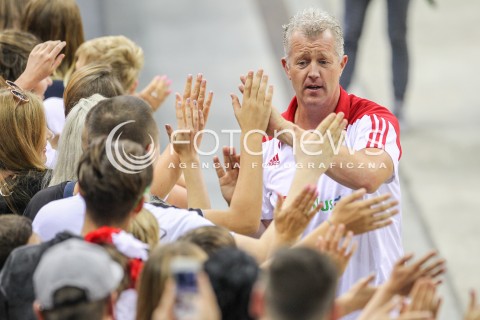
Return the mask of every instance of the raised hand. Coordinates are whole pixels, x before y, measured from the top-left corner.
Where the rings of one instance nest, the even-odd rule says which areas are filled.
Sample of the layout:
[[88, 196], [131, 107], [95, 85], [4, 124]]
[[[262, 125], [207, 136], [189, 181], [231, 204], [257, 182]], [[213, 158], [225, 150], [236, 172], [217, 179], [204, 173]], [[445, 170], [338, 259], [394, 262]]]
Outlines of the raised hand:
[[194, 83], [192, 87], [193, 78], [192, 75], [188, 75], [185, 85], [184, 90], [183, 96], [177, 95], [176, 99], [182, 103], [182, 109], [187, 99], [198, 101], [197, 102], [199, 109], [203, 114], [204, 119], [205, 123], [207, 122], [213, 97], [213, 91], [210, 91], [206, 96], [206, 90], [207, 80], [203, 78], [203, 74], [198, 74]]
[[313, 206], [315, 199], [319, 196], [315, 186], [305, 186], [299, 195], [298, 194], [290, 205], [284, 208], [283, 207], [284, 199], [279, 193], [274, 213], [275, 226], [277, 233], [282, 240], [282, 241], [287, 242], [296, 241], [303, 232], [317, 211]]
[[413, 286], [417, 280], [424, 277], [428, 277], [434, 280], [445, 272], [445, 260], [437, 258], [437, 253], [433, 251], [428, 253], [416, 262], [412, 264], [406, 265], [413, 258], [413, 254], [406, 255], [399, 260], [394, 266], [390, 277], [384, 285], [386, 290], [392, 294], [408, 295], [411, 291]]
[[219, 182], [222, 195], [226, 201], [229, 205], [233, 196], [237, 182], [240, 168], [240, 156], [235, 153], [235, 148], [224, 147], [223, 150], [224, 167], [220, 162], [219, 158], [216, 156], [213, 158], [214, 164]]
[[433, 319], [437, 319], [438, 312], [441, 305], [442, 299], [438, 297], [437, 291], [437, 287], [433, 280], [428, 278], [421, 278], [416, 281], [414, 286], [410, 295], [411, 301], [402, 311], [402, 313], [408, 312], [423, 311], [428, 311], [432, 313]]
[[393, 222], [389, 219], [400, 211], [396, 209], [390, 209], [399, 204], [398, 202], [393, 200], [388, 201], [392, 196], [388, 194], [364, 200], [362, 198], [366, 193], [366, 189], [360, 189], [341, 199], [335, 206], [331, 217], [329, 218], [332, 224], [336, 225], [341, 224], [345, 224], [346, 229], [353, 231], [354, 234], [359, 234], [375, 230], [387, 226]]
[[265, 132], [271, 112], [271, 106], [273, 91], [273, 87], [269, 86], [267, 91], [268, 76], [263, 74], [263, 70], [258, 70], [255, 75], [250, 71], [247, 76], [242, 102], [241, 105], [238, 98], [235, 94], [231, 94], [234, 112], [240, 127], [243, 133], [247, 133], [254, 130], [259, 130]]
[[[272, 110], [266, 132], [269, 136], [275, 136], [276, 131], [280, 131], [288, 128], [286, 124], [288, 121], [283, 118], [276, 108], [272, 105]], [[277, 137], [277, 138], [291, 146], [292, 144], [292, 136], [289, 134], [283, 134]], [[247, 78], [245, 75], [241, 75], [240, 78], [241, 83], [238, 88], [242, 95], [244, 93], [245, 85]]]
[[470, 291], [470, 303], [465, 315], [464, 320], [480, 320], [480, 306], [477, 301], [477, 295], [475, 290]]
[[341, 144], [343, 137], [342, 133], [345, 128], [347, 123], [342, 112], [337, 113], [339, 114], [332, 113], [327, 116], [318, 126], [315, 130], [306, 131], [295, 125], [293, 128], [295, 137], [294, 144], [294, 153], [297, 164], [307, 166], [313, 165], [313, 167], [324, 172], [329, 166], [334, 154], [334, 149]]
[[433, 320], [431, 312], [425, 311], [409, 311], [402, 314], [398, 317], [394, 318], [391, 317], [391, 313], [395, 310], [397, 310], [401, 307], [402, 303], [402, 299], [398, 299], [396, 296], [384, 304], [380, 306], [374, 310], [369, 310], [368, 314], [364, 313], [360, 314], [359, 320], [394, 320], [392, 319], [401, 320]]
[[170, 125], [166, 125], [166, 130], [173, 148], [183, 162], [195, 159], [198, 157], [197, 150], [196, 136], [200, 129], [204, 127], [204, 121], [203, 114], [199, 109], [197, 101], [192, 100], [188, 97], [182, 109], [182, 105], [179, 101], [176, 106], [176, 114], [178, 130], [174, 132]]
[[38, 44], [30, 53], [25, 70], [15, 82], [22, 88], [26, 90], [32, 90], [38, 83], [52, 74], [60, 64], [65, 56], [66, 55], [60, 53], [67, 43], [63, 41], [46, 41], [46, 42]]
[[171, 92], [169, 87], [172, 81], [165, 76], [155, 76], [152, 80], [142, 91], [138, 93], [138, 96], [147, 102], [150, 106], [154, 112], [159, 108]]
[[339, 297], [336, 301], [339, 305], [341, 309], [341, 316], [344, 316], [353, 312], [359, 310], [363, 309], [373, 296], [378, 288], [369, 284], [374, 279], [374, 275], [371, 275], [361, 279], [350, 288], [346, 293]]
[[[357, 249], [359, 243], [355, 242], [352, 243], [353, 235], [353, 231], [348, 231], [346, 237], [344, 237], [346, 231], [345, 226], [342, 224], [338, 226], [331, 225], [325, 237], [320, 236], [317, 242], [317, 247], [321, 252], [329, 257], [333, 261], [337, 268], [339, 277], [343, 274], [347, 266], [350, 259]], [[340, 245], [341, 238], [344, 238], [343, 244]]]

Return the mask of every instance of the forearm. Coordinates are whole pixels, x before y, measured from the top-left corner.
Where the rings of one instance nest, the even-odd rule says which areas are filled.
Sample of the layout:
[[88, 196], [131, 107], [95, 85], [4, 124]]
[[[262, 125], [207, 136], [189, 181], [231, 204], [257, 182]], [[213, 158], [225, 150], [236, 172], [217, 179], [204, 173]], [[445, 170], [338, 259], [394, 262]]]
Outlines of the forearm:
[[178, 156], [171, 148], [171, 144], [169, 144], [165, 150], [160, 156], [155, 166], [154, 171], [154, 177], [152, 183], [151, 189], [151, 193], [163, 199], [167, 196], [174, 186], [178, 180], [181, 175], [182, 171], [180, 167], [180, 160]]
[[256, 133], [249, 135], [245, 141], [245, 133], [241, 137], [241, 167], [236, 187], [229, 209], [226, 211], [213, 210], [205, 212], [205, 217], [216, 224], [221, 225], [235, 232], [243, 234], [251, 234], [256, 232], [260, 223], [263, 186], [262, 182], [263, 176], [262, 164], [263, 158], [261, 154], [262, 148], [262, 136]]
[[339, 318], [343, 317], [355, 311], [357, 311], [352, 309], [351, 307], [351, 303], [349, 298], [345, 296], [347, 295], [345, 294], [343, 294], [343, 295], [335, 299], [335, 302], [338, 307], [339, 307], [338, 314], [337, 314]]
[[187, 195], [188, 207], [191, 208], [210, 209], [211, 207], [210, 201], [207, 190], [203, 175], [201, 171], [201, 167], [200, 162], [198, 156], [191, 156], [187, 157], [180, 157], [180, 160], [183, 165], [183, 172], [187, 191]]
[[[392, 177], [393, 173], [393, 162], [389, 155], [384, 151], [380, 149], [362, 149], [351, 154], [346, 146], [341, 146], [338, 153], [334, 158], [331, 165], [326, 173], [329, 177], [341, 184], [352, 189], [356, 189], [365, 188], [368, 193], [375, 192], [384, 182]], [[369, 151], [373, 154], [368, 154]]]

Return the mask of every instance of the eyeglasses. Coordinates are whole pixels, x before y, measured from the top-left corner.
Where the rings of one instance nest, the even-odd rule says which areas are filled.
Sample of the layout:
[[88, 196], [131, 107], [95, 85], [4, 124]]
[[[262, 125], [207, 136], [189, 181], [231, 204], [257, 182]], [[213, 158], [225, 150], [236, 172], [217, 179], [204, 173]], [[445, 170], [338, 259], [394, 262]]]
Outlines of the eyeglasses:
[[8, 80], [5, 81], [10, 91], [17, 99], [23, 103], [29, 102], [29, 98], [28, 97], [20, 87], [12, 81]]

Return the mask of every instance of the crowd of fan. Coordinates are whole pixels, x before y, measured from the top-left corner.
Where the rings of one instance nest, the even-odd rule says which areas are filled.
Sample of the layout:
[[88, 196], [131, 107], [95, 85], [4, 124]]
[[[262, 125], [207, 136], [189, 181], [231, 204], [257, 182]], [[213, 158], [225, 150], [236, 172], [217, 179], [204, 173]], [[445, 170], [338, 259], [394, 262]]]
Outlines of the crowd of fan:
[[[169, 95], [171, 81], [165, 76], [157, 76], [142, 90], [138, 89], [138, 78], [144, 63], [142, 49], [125, 36], [107, 36], [85, 41], [79, 8], [74, 0], [1, 0], [0, 43], [0, 319], [280, 319], [338, 319], [349, 315], [357, 319], [437, 319], [442, 301], [437, 292], [446, 263], [433, 251], [414, 261], [412, 254], [400, 257], [382, 281], [376, 281], [382, 270], [358, 279], [351, 279], [348, 291], [337, 290], [338, 284], [350, 261], [362, 248], [357, 237], [389, 226], [399, 204], [387, 195], [365, 197], [367, 190], [359, 189], [337, 201], [329, 218], [303, 234], [318, 209], [316, 183], [325, 170], [314, 169], [332, 161], [333, 151], [319, 141], [319, 134], [304, 134], [293, 146], [297, 165], [290, 191], [276, 202], [273, 221], [268, 225], [261, 224], [262, 200], [262, 154], [262, 135], [249, 133], [255, 130], [267, 132], [279, 114], [272, 106], [273, 89], [262, 70], [241, 76], [241, 99], [232, 94], [233, 109], [242, 133], [242, 149], [239, 155], [230, 147], [223, 148], [224, 164], [214, 157], [222, 193], [228, 205], [227, 209], [211, 208], [194, 143], [200, 142], [196, 134], [205, 128], [214, 96], [202, 75], [187, 76], [183, 95], [176, 94], [176, 123], [180, 133], [175, 134], [172, 126], [166, 127], [171, 143], [161, 154], [158, 149], [159, 131], [152, 115]], [[194, 297], [188, 315], [179, 312], [178, 284], [173, 276], [172, 264], [179, 256], [204, 266], [196, 273]], [[329, 114], [317, 127], [318, 133], [339, 143], [347, 123], [343, 112]], [[154, 154], [156, 160], [133, 173], [117, 167], [122, 160], [118, 150], [138, 160]], [[473, 291], [465, 320], [480, 319], [480, 309]], [[300, 146], [303, 142], [322, 155], [312, 157]], [[121, 137], [110, 135], [122, 125]]]

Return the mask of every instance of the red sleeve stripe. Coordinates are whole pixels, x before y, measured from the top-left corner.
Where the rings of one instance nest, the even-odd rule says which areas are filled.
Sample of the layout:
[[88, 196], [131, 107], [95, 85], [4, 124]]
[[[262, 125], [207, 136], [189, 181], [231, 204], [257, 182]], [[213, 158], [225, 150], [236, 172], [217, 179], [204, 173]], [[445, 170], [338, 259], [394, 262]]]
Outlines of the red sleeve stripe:
[[385, 145], [389, 130], [390, 122], [387, 122], [386, 125], [386, 129], [383, 135], [382, 144], [382, 148], [385, 149]]
[[372, 147], [372, 143], [374, 140], [373, 136], [375, 131], [376, 131], [376, 122], [373, 115], [370, 115], [370, 119], [372, 123], [372, 130], [369, 135], [368, 141], [366, 147], [366, 148], [370, 148]]
[[369, 139], [366, 148], [379, 148], [383, 149], [385, 147], [386, 135], [388, 132], [389, 123], [383, 118], [379, 118], [375, 115], [370, 115], [370, 119], [372, 123], [372, 130], [369, 135]]
[[378, 118], [375, 114], [375, 118], [378, 120], [379, 124], [379, 129], [376, 134], [375, 141], [375, 147], [378, 148], [382, 148], [382, 146], [380, 146], [380, 140], [382, 136], [385, 124], [385, 120], [382, 118]]

